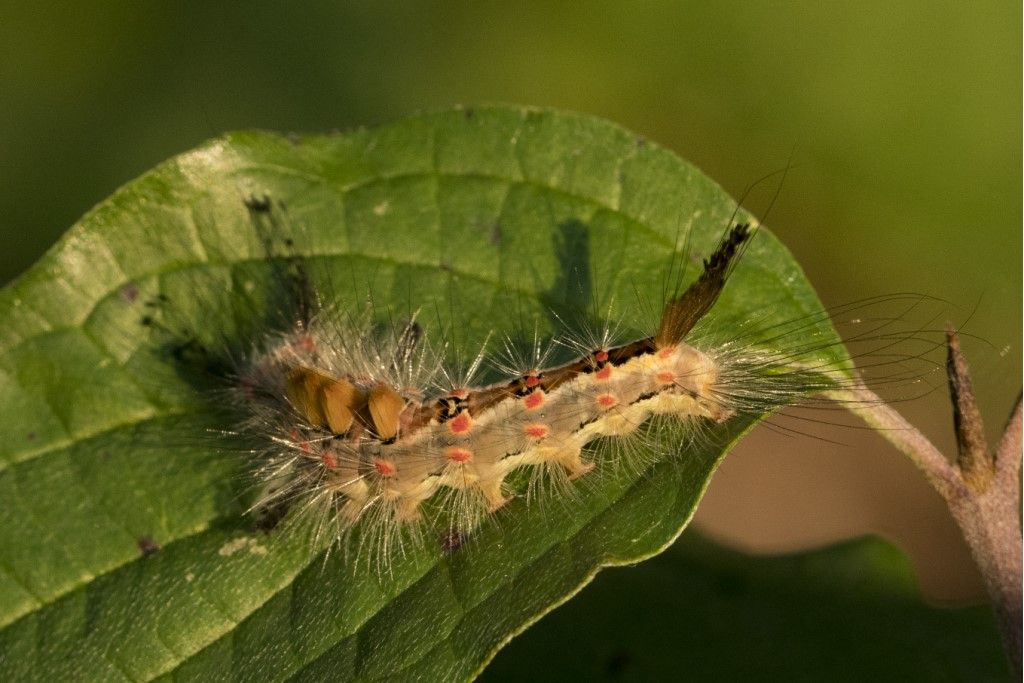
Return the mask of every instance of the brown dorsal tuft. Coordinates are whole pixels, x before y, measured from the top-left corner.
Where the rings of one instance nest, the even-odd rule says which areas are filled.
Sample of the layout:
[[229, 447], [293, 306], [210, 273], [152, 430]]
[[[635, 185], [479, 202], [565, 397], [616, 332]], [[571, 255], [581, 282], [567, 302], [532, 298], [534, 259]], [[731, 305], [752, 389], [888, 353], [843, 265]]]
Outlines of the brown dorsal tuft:
[[287, 375], [286, 392], [289, 400], [297, 412], [313, 427], [324, 427], [327, 421], [320, 399], [320, 391], [323, 386], [331, 381], [329, 377], [313, 369], [301, 366], [292, 369]]
[[332, 433], [338, 435], [343, 434], [351, 428], [356, 414], [367, 401], [367, 393], [346, 380], [330, 380], [321, 387], [320, 404], [328, 426]]
[[654, 339], [656, 348], [663, 348], [680, 343], [698, 321], [711, 309], [722, 290], [743, 244], [751, 237], [750, 224], [738, 224], [733, 226], [712, 255], [704, 261], [704, 270], [700, 276], [682, 295], [671, 300], [666, 304], [657, 333]]
[[378, 438], [385, 442], [395, 439], [398, 434], [401, 414], [406, 404], [405, 399], [391, 387], [383, 382], [371, 388], [367, 402], [374, 429]]

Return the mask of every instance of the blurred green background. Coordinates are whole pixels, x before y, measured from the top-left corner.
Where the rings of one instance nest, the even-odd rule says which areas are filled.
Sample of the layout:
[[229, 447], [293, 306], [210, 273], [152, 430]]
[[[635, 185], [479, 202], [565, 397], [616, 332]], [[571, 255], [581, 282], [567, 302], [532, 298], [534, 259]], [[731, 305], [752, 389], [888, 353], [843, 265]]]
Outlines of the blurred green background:
[[[503, 102], [551, 106], [601, 115], [680, 153], [738, 197], [749, 184], [794, 162], [768, 222], [796, 254], [829, 305], [892, 292], [922, 292], [950, 301], [950, 316], [984, 341], [968, 344], [990, 433], [995, 434], [1021, 384], [1021, 10], [1019, 2], [840, 2], [334, 3], [3, 2], [0, 28], [0, 284], [29, 267], [79, 216], [125, 181], [225, 130], [255, 127], [284, 131], [322, 131], [383, 122], [418, 110], [460, 103]], [[763, 453], [765, 444], [753, 440], [723, 466], [697, 521], [711, 536], [754, 550], [783, 550], [874, 529], [895, 538], [908, 550], [933, 597], [950, 601], [978, 595], [977, 577], [940, 503], [908, 464], [877, 439], [835, 451], [814, 440]], [[940, 390], [908, 409], [948, 451], [952, 449], [947, 406]], [[763, 213], [771, 192], [753, 197], [749, 209]]]

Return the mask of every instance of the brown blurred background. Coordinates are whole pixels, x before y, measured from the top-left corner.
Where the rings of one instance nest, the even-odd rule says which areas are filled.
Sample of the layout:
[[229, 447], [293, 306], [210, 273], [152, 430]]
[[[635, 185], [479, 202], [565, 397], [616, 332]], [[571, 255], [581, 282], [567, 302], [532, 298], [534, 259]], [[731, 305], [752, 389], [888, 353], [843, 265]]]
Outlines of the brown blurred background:
[[[496, 101], [561, 107], [607, 117], [680, 153], [737, 196], [753, 181], [786, 165], [792, 153], [794, 166], [768, 222], [796, 254], [828, 305], [891, 292], [921, 292], [950, 301], [948, 316], [982, 340], [966, 340], [988, 429], [994, 439], [1021, 384], [1021, 7], [1012, 2], [675, 2], [665, 1], [569, 3], [351, 3], [123, 3], [83, 0], [73, 4], [0, 2], [0, 283], [26, 269], [79, 216], [122, 184], [164, 159], [223, 131], [237, 128], [318, 131], [383, 122], [423, 108]], [[697, 525], [713, 537], [746, 549], [779, 553], [873, 530], [895, 539], [911, 555], [928, 595], [943, 602], [980, 596], [980, 584], [960, 537], [941, 504], [908, 461], [875, 436], [851, 426], [819, 439], [793, 437], [762, 429], [726, 460], [697, 516]], [[948, 405], [940, 390], [904, 408], [948, 453], [953, 449]]]

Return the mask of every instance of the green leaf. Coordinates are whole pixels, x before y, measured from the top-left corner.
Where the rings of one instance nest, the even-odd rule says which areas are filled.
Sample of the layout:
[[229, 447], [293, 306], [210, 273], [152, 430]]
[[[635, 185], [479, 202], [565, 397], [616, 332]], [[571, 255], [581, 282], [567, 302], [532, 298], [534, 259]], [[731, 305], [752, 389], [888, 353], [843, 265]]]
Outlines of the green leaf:
[[605, 572], [580, 597], [556, 611], [499, 654], [481, 679], [498, 681], [733, 680], [1011, 680], [990, 609], [982, 606], [958, 609], [931, 608], [921, 602], [908, 561], [892, 546], [874, 537], [851, 541], [829, 548], [779, 557], [753, 557], [719, 547], [689, 531], [665, 553], [639, 567]]
[[[157, 294], [167, 297], [183, 327], [207, 340], [251, 344], [274, 309], [275, 282], [258, 221], [243, 205], [248, 197], [266, 195], [286, 207], [279, 219], [295, 234], [322, 291], [339, 307], [359, 306], [369, 289], [381, 313], [422, 310], [427, 335], [448, 329], [464, 349], [474, 349], [489, 333], [549, 332], [574, 310], [614, 308], [638, 334], [652, 332], [667, 275], [685, 257], [707, 256], [734, 215], [736, 204], [706, 177], [670, 153], [607, 122], [570, 114], [496, 107], [421, 115], [379, 129], [332, 136], [288, 137], [256, 132], [233, 133], [165, 163], [122, 188], [87, 215], [32, 269], [0, 294], [0, 672], [2, 680], [205, 678], [297, 679], [401, 677], [446, 680], [470, 677], [514, 634], [580, 589], [603, 566], [636, 562], [665, 548], [685, 526], [721, 457], [751, 424], [732, 419], [677, 456], [640, 474], [626, 471], [587, 475], [572, 498], [512, 502], [453, 554], [444, 553], [439, 542], [411, 550], [387, 571], [347, 563], [296, 533], [256, 533], [241, 504], [245, 464], [206, 439], [208, 402], [176, 370], [141, 321]], [[728, 336], [753, 315], [764, 327], [821, 313], [818, 299], [787, 251], [766, 231], [759, 232], [703, 332]], [[844, 361], [828, 321], [806, 325], [822, 363]]]

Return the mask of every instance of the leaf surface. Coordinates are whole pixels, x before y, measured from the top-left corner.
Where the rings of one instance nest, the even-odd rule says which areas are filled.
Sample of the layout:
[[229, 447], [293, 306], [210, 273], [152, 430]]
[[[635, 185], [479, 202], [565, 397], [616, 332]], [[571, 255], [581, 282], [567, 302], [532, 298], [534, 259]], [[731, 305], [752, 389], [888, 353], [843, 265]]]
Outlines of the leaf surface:
[[[684, 528], [720, 459], [750, 425], [734, 419], [675, 457], [639, 474], [625, 471], [585, 477], [570, 500], [514, 501], [455, 552], [446, 554], [438, 543], [411, 550], [387, 570], [351, 565], [293, 533], [256, 533], [243, 512], [244, 463], [210, 445], [207, 403], [154, 348], [153, 331], [140, 323], [158, 296], [168, 300], [184, 330], [203, 339], [255, 344], [275, 309], [276, 282], [257, 217], [245, 207], [246, 199], [268, 197], [282, 208], [275, 219], [296, 241], [322, 291], [337, 308], [362, 306], [369, 291], [375, 308], [388, 315], [419, 315], [427, 334], [444, 334], [472, 354], [490, 333], [548, 335], [575, 312], [610, 310], [639, 335], [652, 333], [669, 275], [709, 254], [736, 212], [735, 202], [705, 176], [672, 154], [603, 120], [547, 111], [494, 107], [420, 115], [385, 127], [330, 136], [288, 137], [259, 132], [232, 133], [163, 164], [122, 188], [83, 218], [38, 264], [0, 294], [0, 677], [6, 680], [296, 679], [416, 677], [445, 680], [471, 677], [512, 636], [585, 585], [602, 566], [636, 562], [663, 549]], [[763, 327], [803, 318], [821, 363], [841, 363], [844, 357], [828, 321], [813, 321], [821, 306], [793, 258], [767, 231], [760, 231], [717, 305], [706, 334], [728, 337], [754, 315]]]

